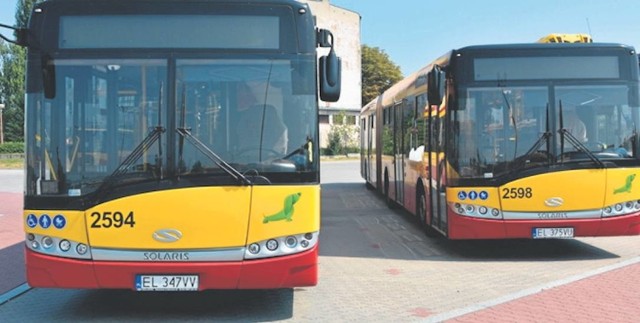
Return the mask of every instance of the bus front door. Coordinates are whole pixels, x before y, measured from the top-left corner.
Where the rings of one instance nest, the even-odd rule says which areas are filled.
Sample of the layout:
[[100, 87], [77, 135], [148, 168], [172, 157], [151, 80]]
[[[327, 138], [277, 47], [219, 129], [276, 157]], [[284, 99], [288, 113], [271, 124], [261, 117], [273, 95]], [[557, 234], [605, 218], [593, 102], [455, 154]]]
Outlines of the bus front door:
[[429, 151], [428, 160], [428, 179], [430, 184], [430, 188], [428, 194], [428, 208], [427, 210], [431, 227], [441, 232], [446, 236], [447, 228], [447, 212], [445, 189], [446, 179], [445, 168], [446, 162], [444, 152], [444, 120], [435, 113], [431, 113], [428, 120], [427, 130], [427, 151]]
[[403, 131], [402, 127], [403, 123], [403, 107], [402, 103], [397, 103], [394, 107], [395, 120], [394, 127], [394, 167], [395, 177], [394, 175], [395, 183], [395, 199], [399, 204], [404, 205], [404, 156], [403, 149], [404, 145], [403, 140]]

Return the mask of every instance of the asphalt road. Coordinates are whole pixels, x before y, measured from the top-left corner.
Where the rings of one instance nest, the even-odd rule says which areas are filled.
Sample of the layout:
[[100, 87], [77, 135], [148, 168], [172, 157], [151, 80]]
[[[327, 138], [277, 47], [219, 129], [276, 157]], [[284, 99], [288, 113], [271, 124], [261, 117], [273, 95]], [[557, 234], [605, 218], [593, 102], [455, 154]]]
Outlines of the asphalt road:
[[[451, 319], [468, 312], [514, 299], [531, 292], [565, 284], [613, 267], [636, 261], [640, 256], [640, 237], [588, 238], [543, 241], [523, 240], [481, 241], [451, 241], [426, 237], [418, 227], [417, 222], [404, 212], [387, 208], [380, 197], [366, 188], [358, 173], [358, 161], [336, 161], [322, 163], [322, 212], [319, 285], [315, 287], [279, 290], [237, 291], [209, 291], [201, 293], [138, 293], [131, 291], [115, 291], [31, 289], [14, 297], [0, 296], [0, 321], [152, 321], [392, 321], [435, 321]], [[4, 182], [5, 171], [0, 171], [0, 183]], [[0, 257], [10, 249], [0, 250]]]

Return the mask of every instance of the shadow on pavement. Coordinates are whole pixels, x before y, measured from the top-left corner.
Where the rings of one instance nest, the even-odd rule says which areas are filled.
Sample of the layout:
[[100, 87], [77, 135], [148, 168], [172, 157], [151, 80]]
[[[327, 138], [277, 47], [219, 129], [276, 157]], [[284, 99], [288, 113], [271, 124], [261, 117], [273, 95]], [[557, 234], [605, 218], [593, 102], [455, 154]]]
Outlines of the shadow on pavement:
[[13, 313], [19, 313], [20, 322], [29, 321], [33, 318], [46, 317], [50, 321], [89, 321], [95, 319], [107, 321], [263, 321], [278, 321], [292, 318], [294, 293], [292, 289], [268, 290], [231, 290], [207, 291], [195, 293], [185, 292], [168, 293], [156, 292], [138, 292], [126, 290], [80, 290], [35, 289], [19, 297], [20, 302], [9, 302], [0, 309], [0, 317], [11, 318]]
[[325, 256], [416, 260], [460, 261], [477, 260], [487, 261], [518, 260], [562, 261], [617, 258], [617, 255], [578, 240], [536, 240], [520, 239], [498, 240], [475, 240], [453, 241], [441, 237], [429, 238], [423, 233], [416, 218], [400, 208], [389, 209], [381, 197], [374, 191], [366, 189], [364, 183], [331, 183], [322, 185], [322, 213], [320, 255]]
[[24, 258], [24, 242], [20, 242], [0, 250], [0, 295], [26, 282]]

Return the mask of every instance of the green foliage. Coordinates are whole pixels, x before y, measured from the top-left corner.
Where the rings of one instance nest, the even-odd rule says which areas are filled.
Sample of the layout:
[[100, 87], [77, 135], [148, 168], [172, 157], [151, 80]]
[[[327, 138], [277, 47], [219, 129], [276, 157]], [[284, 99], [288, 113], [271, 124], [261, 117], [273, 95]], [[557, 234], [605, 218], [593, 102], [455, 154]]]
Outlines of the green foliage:
[[[1, 41], [0, 42], [0, 103], [5, 104], [3, 115], [4, 139], [7, 141], [23, 141], [24, 125], [24, 107], [26, 56], [26, 49], [16, 45]], [[21, 0], [17, 1], [15, 19], [16, 17], [16, 26], [25, 27], [34, 4], [43, 0]]]
[[400, 68], [389, 57], [383, 50], [377, 47], [370, 47], [363, 44], [362, 49], [362, 105], [366, 104], [390, 87], [403, 78]]
[[354, 119], [346, 115], [344, 111], [342, 111], [333, 117], [334, 122], [331, 127], [328, 137], [328, 145], [324, 152], [325, 155], [346, 155], [350, 153], [355, 153], [359, 152], [358, 141], [358, 137], [359, 131], [358, 127], [349, 121]]
[[4, 144], [0, 144], [0, 154], [9, 154], [20, 153], [24, 153], [24, 143], [22, 142], [5, 142]]

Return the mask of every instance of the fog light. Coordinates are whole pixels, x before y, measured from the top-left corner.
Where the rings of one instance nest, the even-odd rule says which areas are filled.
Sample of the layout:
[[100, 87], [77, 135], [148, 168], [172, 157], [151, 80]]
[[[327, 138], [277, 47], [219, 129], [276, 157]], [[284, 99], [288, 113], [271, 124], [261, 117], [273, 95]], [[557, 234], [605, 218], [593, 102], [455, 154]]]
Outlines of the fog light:
[[35, 235], [33, 233], [29, 233], [27, 236], [27, 240], [29, 241], [33, 241], [35, 239]]
[[267, 249], [271, 251], [275, 251], [278, 247], [278, 242], [276, 240], [272, 239], [271, 239], [267, 241], [266, 245]]
[[81, 243], [77, 245], [76, 250], [78, 254], [83, 255], [88, 251], [88, 249], [86, 245]]
[[306, 233], [304, 236], [305, 239], [307, 240], [311, 240], [313, 237], [313, 233]]
[[303, 248], [307, 248], [309, 246], [309, 242], [308, 240], [304, 240], [300, 242], [300, 243]]
[[51, 248], [54, 242], [52, 238], [48, 236], [46, 236], [42, 238], [42, 246], [46, 249], [47, 249]]
[[63, 251], [65, 252], [69, 251], [71, 247], [71, 243], [68, 240], [64, 239], [66, 240], [61, 240], [59, 244], [59, 248]]
[[285, 245], [290, 248], [293, 248], [297, 246], [297, 239], [295, 237], [291, 236], [288, 236], [285, 241]]
[[260, 248], [259, 244], [255, 243], [252, 243], [249, 247], [248, 249], [251, 254], [258, 254], [260, 252]]
[[32, 241], [31, 244], [32, 249], [39, 249], [39, 243], [36, 241]]

